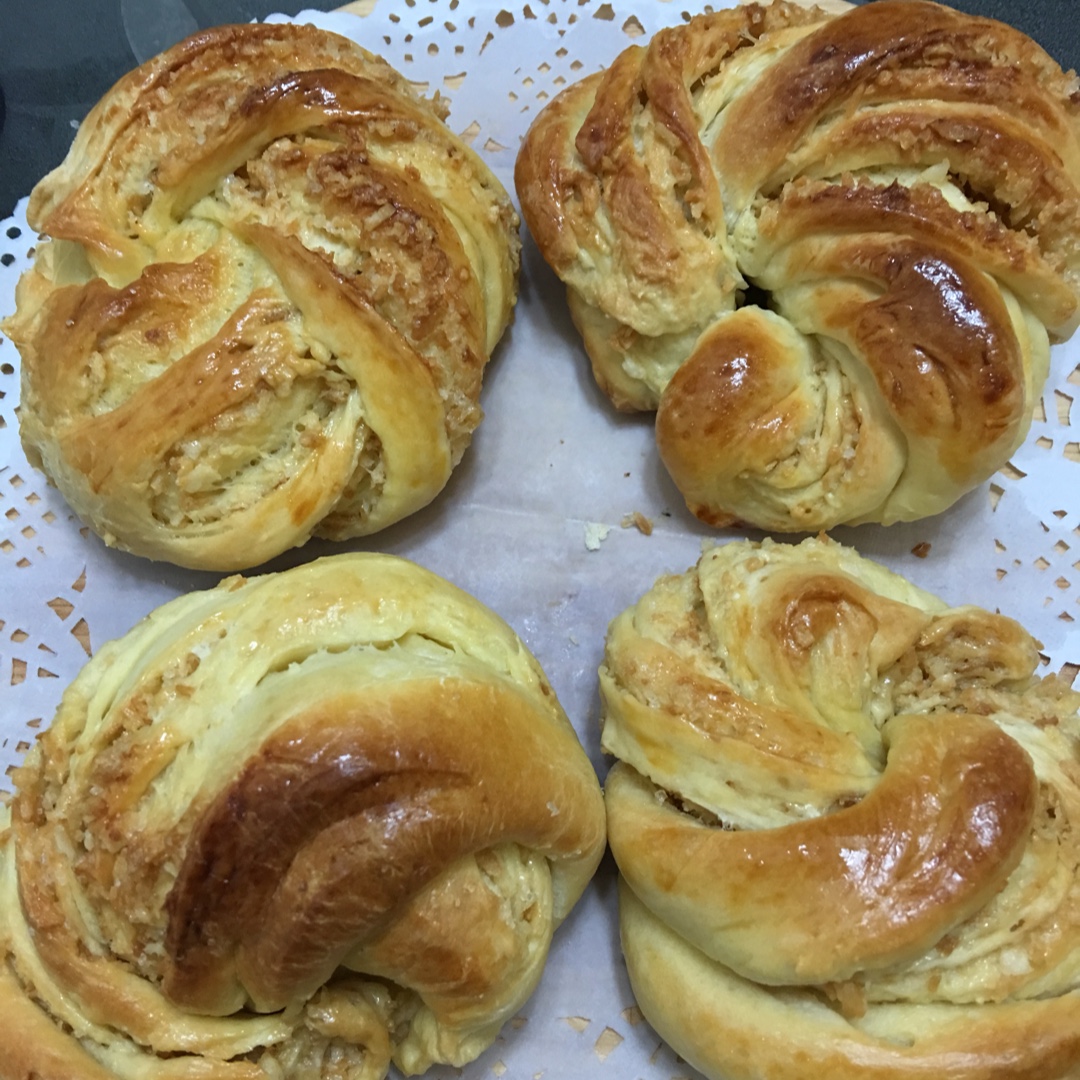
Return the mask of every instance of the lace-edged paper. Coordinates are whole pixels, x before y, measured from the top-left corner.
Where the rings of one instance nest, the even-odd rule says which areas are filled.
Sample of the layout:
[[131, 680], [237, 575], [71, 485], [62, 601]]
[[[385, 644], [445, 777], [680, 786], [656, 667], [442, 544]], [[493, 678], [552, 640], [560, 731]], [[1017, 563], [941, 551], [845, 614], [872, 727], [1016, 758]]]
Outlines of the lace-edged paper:
[[[696, 561], [703, 541], [719, 538], [692, 519], [657, 459], [650, 416], [617, 416], [596, 389], [558, 284], [526, 236], [520, 298], [513, 324], [488, 369], [482, 401], [486, 416], [465, 459], [435, 504], [397, 527], [350, 547], [384, 550], [410, 557], [447, 577], [498, 611], [536, 652], [601, 774], [596, 676], [608, 620], [639, 597], [660, 573], [683, 571]], [[910, 525], [836, 530], [833, 535], [955, 604], [972, 603], [1014, 616], [1042, 642], [1046, 671], [1077, 671], [1080, 648], [1080, 340], [1053, 349], [1053, 366], [1027, 441], [1008, 466], [942, 516]], [[19, 357], [11, 342], [0, 336], [0, 773], [4, 778], [54, 712], [63, 689], [100, 642], [122, 634], [151, 609], [183, 591], [211, 586], [218, 577], [157, 564], [105, 548], [25, 459], [18, 440]], [[459, 0], [380, 1], [369, 15], [305, 12], [295, 17], [344, 34], [384, 56], [429, 96], [437, 92], [450, 101], [450, 124], [483, 155], [510, 192], [518, 143], [535, 114], [562, 86], [606, 65], [627, 45], [705, 8], [672, 2], [598, 3], [593, 0], [545, 0], [498, 4]], [[656, 1038], [633, 1004], [618, 949], [613, 868], [607, 861], [582, 903], [559, 933], [539, 990], [490, 1050], [466, 1070], [434, 1069], [434, 1077], [690, 1077], [696, 1075]], [[13, 311], [16, 280], [30, 264], [35, 237], [25, 223], [25, 199], [0, 229], [0, 317]], [[266, 565], [280, 569], [347, 546], [313, 542]]]

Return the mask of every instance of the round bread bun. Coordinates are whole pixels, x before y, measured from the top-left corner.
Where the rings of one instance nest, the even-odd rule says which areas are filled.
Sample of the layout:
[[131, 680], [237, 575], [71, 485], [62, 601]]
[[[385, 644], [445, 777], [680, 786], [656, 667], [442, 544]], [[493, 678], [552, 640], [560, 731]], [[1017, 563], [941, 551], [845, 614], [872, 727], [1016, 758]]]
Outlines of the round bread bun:
[[519, 152], [515, 178], [523, 216], [543, 256], [566, 285], [569, 305], [601, 389], [623, 410], [655, 410], [658, 453], [693, 514], [717, 528], [740, 523], [778, 532], [816, 531], [844, 523], [909, 521], [941, 512], [1000, 468], [1023, 440], [1047, 374], [1051, 342], [1071, 336], [1080, 317], [1080, 104], [1075, 79], [1018, 30], [921, 0], [881, 0], [838, 13], [779, 0], [702, 15], [625, 50], [610, 67], [566, 89], [536, 118]]
[[633, 989], [645, 1018], [678, 1053], [713, 1080], [1062, 1080], [1080, 1075], [1080, 792], [1080, 696], [1058, 676], [1037, 677], [1038, 645], [1014, 620], [973, 607], [951, 608], [887, 570], [824, 538], [795, 545], [741, 541], [711, 549], [690, 572], [664, 578], [611, 624], [600, 676], [604, 748], [618, 758], [605, 781], [609, 842], [619, 869], [621, 939]]
[[507, 625], [473, 598], [409, 561], [375, 554], [343, 554], [249, 580], [237, 577], [163, 605], [122, 638], [103, 646], [67, 689], [53, 723], [29, 752], [0, 832], [0, 1012], [4, 1022], [1, 1080], [178, 1080], [310, 1080], [335, 1077], [380, 1080], [393, 1062], [408, 1075], [437, 1063], [464, 1065], [488, 1047], [541, 978], [553, 932], [582, 894], [605, 849], [605, 818], [599, 779], [537, 662]]
[[387, 63], [342, 37], [298, 24], [220, 26], [192, 36], [120, 79], [83, 121], [66, 160], [33, 189], [26, 218], [45, 238], [17, 289], [17, 311], [2, 327], [22, 354], [20, 433], [28, 458], [53, 481], [78, 515], [111, 545], [188, 567], [218, 570], [248, 569], [316, 535], [336, 540], [373, 533], [424, 507], [442, 490], [480, 420], [482, 372], [513, 311], [519, 260], [518, 219], [504, 189], [475, 152], [445, 126], [445, 102], [423, 100]]

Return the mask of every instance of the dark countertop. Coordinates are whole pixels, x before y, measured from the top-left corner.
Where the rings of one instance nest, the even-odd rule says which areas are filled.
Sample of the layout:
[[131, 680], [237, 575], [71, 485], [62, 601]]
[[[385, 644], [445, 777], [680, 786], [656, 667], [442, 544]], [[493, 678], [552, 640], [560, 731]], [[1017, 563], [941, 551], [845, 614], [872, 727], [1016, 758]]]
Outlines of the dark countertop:
[[61, 161], [71, 143], [77, 123], [115, 81], [142, 61], [198, 29], [229, 22], [246, 22], [275, 13], [294, 14], [305, 9], [333, 10], [346, 0], [77, 0], [34, 0], [28, 3], [5, 3], [0, 14], [0, 218], [10, 216], [19, 197], [28, 194], [39, 178]]
[[[18, 198], [27, 194], [42, 175], [61, 161], [71, 141], [76, 124], [113, 82], [137, 63], [196, 29], [219, 23], [257, 19], [275, 12], [293, 14], [303, 9], [331, 9], [342, 0], [79, 0], [35, 0], [31, 3], [5, 4], [0, 20], [0, 219], [10, 215]], [[1013, 0], [954, 0], [953, 7], [1010, 21], [1033, 37], [1067, 69], [1080, 69], [1080, 20], [1075, 0], [1028, 0], [1022, 5]], [[384, 4], [401, 4], [405, 0], [378, 0]]]

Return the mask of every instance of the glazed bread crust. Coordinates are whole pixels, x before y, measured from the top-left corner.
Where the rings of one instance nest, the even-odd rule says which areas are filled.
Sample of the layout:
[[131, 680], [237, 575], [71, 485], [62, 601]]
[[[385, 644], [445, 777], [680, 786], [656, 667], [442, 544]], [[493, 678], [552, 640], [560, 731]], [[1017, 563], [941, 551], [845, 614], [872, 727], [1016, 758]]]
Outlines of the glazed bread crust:
[[1034, 42], [1007, 26], [920, 0], [886, 0], [834, 14], [778, 0], [697, 17], [621, 54], [610, 67], [565, 90], [535, 120], [519, 153], [515, 179], [524, 217], [542, 253], [561, 279], [598, 383], [619, 409], [655, 410], [658, 453], [695, 515], [718, 527], [740, 522], [775, 531], [815, 531], [843, 523], [908, 521], [940, 512], [998, 470], [1024, 438], [1049, 365], [1049, 343], [1070, 336], [1080, 316], [1080, 96], [1077, 85]]
[[54, 481], [74, 510], [111, 545], [187, 566], [228, 571], [252, 567], [314, 535], [338, 539], [372, 533], [423, 507], [441, 491], [482, 416], [478, 403], [484, 367], [512, 314], [519, 261], [518, 220], [505, 191], [480, 158], [445, 126], [443, 103], [424, 101], [387, 63], [345, 39], [307, 25], [224, 26], [198, 33], [129, 74], [107, 93], [82, 124], [66, 161], [33, 190], [27, 220], [47, 237], [17, 289], [17, 312], [3, 327], [22, 353], [21, 435], [28, 457]]
[[160, 607], [125, 637], [102, 648], [66, 692], [56, 718], [20, 770], [0, 857], [0, 997], [6, 1021], [35, 1034], [0, 1057], [3, 1080], [68, 1080], [72, 1077], [382, 1078], [392, 1062], [409, 1074], [437, 1063], [464, 1064], [487, 1048], [541, 977], [552, 935], [587, 885], [605, 847], [604, 808], [596, 774], [538, 664], [511, 630], [489, 610], [433, 574], [401, 559], [363, 554], [332, 557], [277, 575], [231, 580]]
[[946, 1076], [953, 1080], [1066, 1080], [1080, 1070], [1080, 839], [1072, 824], [1080, 818], [1080, 696], [1055, 677], [1037, 678], [1038, 646], [1017, 623], [974, 607], [953, 608], [832, 541], [813, 539], [798, 545], [739, 542], [712, 549], [690, 573], [664, 578], [610, 626], [601, 677], [604, 748], [618, 758], [605, 783], [609, 841], [620, 872], [621, 938], [635, 995], [646, 1018], [681, 1055], [714, 1080], [903, 1080]]

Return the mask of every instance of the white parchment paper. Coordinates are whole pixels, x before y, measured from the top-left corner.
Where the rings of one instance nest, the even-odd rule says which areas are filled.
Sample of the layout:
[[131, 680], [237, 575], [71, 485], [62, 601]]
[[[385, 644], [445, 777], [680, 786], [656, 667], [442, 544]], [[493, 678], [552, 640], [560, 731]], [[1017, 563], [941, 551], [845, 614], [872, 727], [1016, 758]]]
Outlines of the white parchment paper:
[[[526, 235], [517, 316], [488, 369], [482, 401], [487, 416], [449, 486], [430, 508], [385, 533], [350, 546], [406, 555], [455, 582], [502, 614], [538, 656], [601, 776], [607, 768], [599, 750], [596, 678], [607, 623], [663, 573], [684, 570], [696, 561], [702, 543], [733, 538], [702, 527], [689, 515], [656, 456], [651, 417], [618, 416], [597, 389], [565, 307], [563, 291]], [[1080, 662], [1080, 456], [1073, 400], [1080, 391], [1080, 342], [1054, 348], [1053, 370], [1029, 438], [1010, 466], [940, 517], [911, 525], [838, 530], [833, 535], [955, 604], [974, 603], [1017, 617], [1043, 642], [1047, 671]], [[180, 592], [213, 585], [218, 576], [182, 570], [109, 550], [71, 515], [62, 499], [24, 459], [17, 436], [18, 356], [10, 342], [0, 339], [0, 776], [20, 759], [35, 731], [48, 724], [65, 685], [102, 641], [121, 635], [150, 610]], [[370, 16], [306, 12], [296, 17], [345, 34], [384, 56], [416, 83], [451, 100], [450, 126], [470, 138], [510, 192], [518, 142], [535, 114], [564, 84], [608, 64], [621, 49], [705, 5], [654, 0], [597, 4], [592, 0], [531, 0], [531, 4], [416, 0], [381, 2]], [[608, 858], [579, 908], [560, 931], [539, 990], [491, 1050], [466, 1070], [435, 1070], [434, 1077], [696, 1077], [662, 1044], [634, 1007], [617, 944], [613, 866]], [[35, 239], [25, 223], [25, 201], [0, 228], [0, 317], [14, 309], [14, 287]], [[316, 542], [266, 565], [278, 569], [346, 547]], [[637, 512], [653, 523], [651, 536], [623, 523]]]

